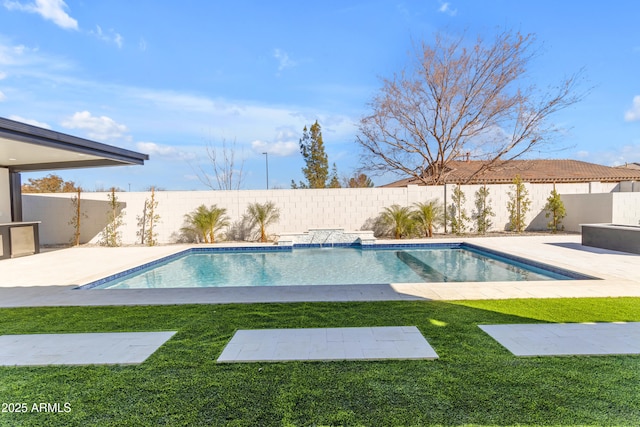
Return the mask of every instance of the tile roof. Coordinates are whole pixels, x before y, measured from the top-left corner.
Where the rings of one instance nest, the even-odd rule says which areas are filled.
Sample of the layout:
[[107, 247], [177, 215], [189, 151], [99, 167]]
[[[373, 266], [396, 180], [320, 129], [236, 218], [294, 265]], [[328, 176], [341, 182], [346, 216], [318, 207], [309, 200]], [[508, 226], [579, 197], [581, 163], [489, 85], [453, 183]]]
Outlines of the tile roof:
[[[486, 170], [470, 179], [470, 177], [484, 165], [485, 161], [452, 161], [447, 165], [448, 171], [445, 175], [445, 183], [466, 183], [470, 184], [487, 183], [511, 183], [518, 174], [525, 182], [542, 183], [601, 182], [640, 181], [640, 170], [628, 168], [616, 168], [575, 160], [554, 160], [512, 160]], [[409, 185], [424, 185], [421, 181], [415, 178], [408, 178], [385, 185], [383, 187], [403, 187]]]

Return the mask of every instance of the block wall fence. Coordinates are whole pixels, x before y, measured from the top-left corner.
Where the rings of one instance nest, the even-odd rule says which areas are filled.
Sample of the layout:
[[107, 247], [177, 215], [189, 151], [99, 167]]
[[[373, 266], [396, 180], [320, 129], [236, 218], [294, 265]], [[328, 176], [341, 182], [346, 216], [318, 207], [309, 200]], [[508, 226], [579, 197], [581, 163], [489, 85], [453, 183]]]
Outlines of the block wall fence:
[[[172, 243], [184, 222], [184, 216], [203, 204], [208, 207], [214, 204], [226, 209], [231, 221], [239, 221], [250, 203], [273, 202], [280, 211], [280, 221], [267, 229], [271, 235], [306, 231], [312, 228], [342, 228], [348, 231], [361, 230], [368, 220], [376, 217], [384, 208], [395, 204], [406, 206], [435, 199], [450, 206], [454, 185], [440, 186], [411, 186], [404, 188], [316, 189], [243, 190], [231, 191], [156, 191], [157, 210], [160, 220], [156, 227], [159, 243]], [[618, 222], [637, 225], [640, 218], [640, 186], [593, 182], [595, 183], [556, 184], [556, 189], [561, 195], [567, 209], [567, 216], [564, 221], [566, 231], [580, 231], [578, 224], [588, 222]], [[70, 221], [73, 216], [72, 192], [52, 194], [23, 194], [23, 215], [25, 221], [41, 221], [40, 240], [42, 244], [68, 244], [74, 235]], [[81, 243], [98, 243], [107, 222], [108, 193], [83, 192], [81, 198], [82, 218]], [[150, 192], [120, 192], [115, 194], [120, 204], [120, 211], [124, 224], [121, 228], [123, 244], [140, 243], [138, 217], [142, 216], [145, 199], [150, 198]], [[525, 184], [532, 204], [527, 217], [528, 230], [546, 230], [547, 220], [543, 208], [554, 184]], [[494, 213], [492, 230], [505, 230], [508, 223], [507, 205], [513, 185], [487, 185], [490, 191], [489, 199]], [[475, 211], [475, 193], [482, 185], [462, 185], [466, 198], [465, 209], [470, 217]]]

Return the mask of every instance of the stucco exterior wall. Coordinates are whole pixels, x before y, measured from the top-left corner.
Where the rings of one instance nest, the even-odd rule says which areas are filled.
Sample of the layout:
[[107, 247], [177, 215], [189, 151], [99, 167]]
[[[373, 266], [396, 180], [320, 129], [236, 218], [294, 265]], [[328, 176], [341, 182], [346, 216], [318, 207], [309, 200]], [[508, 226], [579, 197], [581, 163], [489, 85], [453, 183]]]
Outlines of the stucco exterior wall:
[[613, 219], [613, 197], [615, 193], [597, 193], [593, 194], [562, 194], [561, 197], [568, 215], [563, 220], [564, 230], [577, 232], [581, 231], [580, 224], [603, 223], [611, 223]]
[[[376, 217], [384, 208], [395, 204], [406, 206], [434, 199], [451, 204], [454, 185], [441, 186], [411, 186], [404, 188], [246, 190], [234, 191], [164, 191], [156, 193], [157, 210], [160, 220], [156, 227], [160, 243], [171, 243], [183, 224], [185, 214], [192, 212], [201, 204], [226, 208], [231, 221], [239, 221], [250, 203], [273, 202], [280, 211], [280, 221], [269, 228], [269, 234], [304, 232], [312, 228], [340, 228], [350, 231], [360, 230], [368, 220]], [[563, 195], [568, 214], [564, 221], [567, 231], [579, 231], [579, 223], [601, 221], [610, 222], [614, 219], [612, 203], [621, 204], [616, 217], [630, 222], [635, 214], [626, 212], [627, 206], [638, 206], [637, 198], [623, 196], [630, 194], [640, 197], [640, 193], [618, 193], [584, 194], [596, 188], [601, 191], [614, 191], [618, 184], [581, 183], [577, 184], [556, 184], [557, 191]], [[73, 236], [73, 227], [69, 223], [73, 215], [72, 194], [24, 194], [23, 199], [23, 215], [25, 221], [41, 221], [40, 238], [42, 244], [68, 244]], [[108, 201], [106, 193], [82, 193], [81, 205], [83, 216], [80, 241], [97, 243], [107, 222]], [[124, 245], [140, 242], [138, 220], [142, 214], [145, 200], [150, 197], [150, 192], [116, 192], [124, 225], [121, 230]], [[554, 184], [525, 184], [531, 201], [531, 209], [526, 219], [530, 230], [545, 230], [548, 221], [543, 210]], [[491, 205], [496, 216], [492, 218], [493, 230], [504, 230], [508, 223], [507, 205], [513, 185], [489, 185]], [[464, 206], [470, 218], [475, 211], [475, 193], [481, 185], [462, 185], [467, 200]], [[473, 229], [471, 221], [468, 226]]]

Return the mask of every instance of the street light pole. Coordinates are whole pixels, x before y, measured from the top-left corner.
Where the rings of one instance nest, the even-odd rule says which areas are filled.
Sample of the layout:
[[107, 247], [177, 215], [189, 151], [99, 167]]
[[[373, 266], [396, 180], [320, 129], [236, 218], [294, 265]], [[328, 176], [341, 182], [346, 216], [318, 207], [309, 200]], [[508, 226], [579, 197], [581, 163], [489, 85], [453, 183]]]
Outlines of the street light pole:
[[268, 191], [269, 187], [269, 174], [268, 157], [268, 153], [266, 152], [261, 153], [265, 155], [266, 169], [266, 188]]

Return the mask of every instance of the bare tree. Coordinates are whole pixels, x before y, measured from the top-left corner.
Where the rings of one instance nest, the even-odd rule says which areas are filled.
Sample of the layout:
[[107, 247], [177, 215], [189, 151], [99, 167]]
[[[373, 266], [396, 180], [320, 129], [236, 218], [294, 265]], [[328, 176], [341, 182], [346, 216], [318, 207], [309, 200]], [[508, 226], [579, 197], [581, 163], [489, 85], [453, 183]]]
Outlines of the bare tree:
[[413, 177], [427, 184], [442, 184], [447, 172], [446, 164], [467, 153], [486, 161], [474, 176], [524, 154], [548, 142], [560, 130], [547, 120], [552, 114], [579, 101], [585, 94], [574, 94], [580, 72], [561, 81], [559, 85], [542, 90], [523, 81], [530, 63], [537, 53], [534, 48], [535, 36], [506, 31], [499, 33], [492, 42], [478, 38], [473, 46], [466, 47], [464, 35], [454, 39], [438, 33], [432, 45], [423, 42], [416, 52], [416, 61], [391, 79], [382, 79], [382, 87], [371, 103], [372, 113], [360, 120], [357, 142], [363, 149], [363, 169], [381, 173], [392, 172]]
[[229, 148], [224, 138], [221, 147], [217, 147], [210, 143], [206, 145], [206, 151], [210, 166], [213, 173], [207, 173], [206, 169], [199, 165], [196, 174], [201, 182], [212, 190], [240, 190], [243, 180], [243, 175], [244, 159], [242, 159], [238, 168], [236, 168], [236, 140]]

